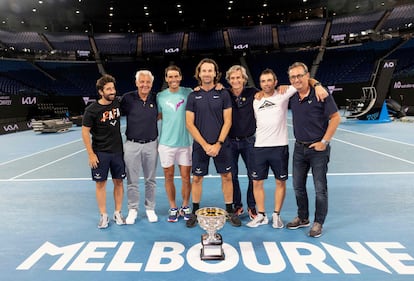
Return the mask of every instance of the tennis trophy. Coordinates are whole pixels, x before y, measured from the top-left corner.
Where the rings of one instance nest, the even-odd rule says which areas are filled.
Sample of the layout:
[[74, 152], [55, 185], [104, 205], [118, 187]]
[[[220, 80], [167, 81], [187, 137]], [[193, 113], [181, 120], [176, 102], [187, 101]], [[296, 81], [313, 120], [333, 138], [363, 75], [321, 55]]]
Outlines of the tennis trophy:
[[208, 233], [201, 235], [201, 242], [202, 246], [200, 256], [201, 260], [224, 260], [225, 256], [222, 247], [223, 242], [222, 237], [217, 231], [223, 227], [226, 221], [227, 212], [221, 208], [213, 207], [207, 207], [197, 210], [196, 212], [198, 223], [202, 229], [203, 229]]

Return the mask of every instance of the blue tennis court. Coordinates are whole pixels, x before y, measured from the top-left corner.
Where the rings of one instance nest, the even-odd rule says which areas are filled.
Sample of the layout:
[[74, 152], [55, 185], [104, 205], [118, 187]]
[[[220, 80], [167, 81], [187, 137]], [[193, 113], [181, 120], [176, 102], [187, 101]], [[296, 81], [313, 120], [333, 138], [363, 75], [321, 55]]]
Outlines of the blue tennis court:
[[[304, 280], [313, 281], [334, 280], [338, 281], [367, 280], [413, 280], [414, 274], [414, 184], [414, 123], [397, 121], [379, 124], [344, 121], [339, 127], [333, 140], [329, 175], [329, 210], [322, 237], [314, 239], [306, 236], [308, 229], [273, 229], [271, 224], [252, 229], [245, 226], [249, 219], [247, 215], [242, 218], [243, 225], [238, 229], [227, 224], [219, 231], [224, 238], [225, 261], [200, 261], [200, 236], [205, 232], [200, 227], [186, 228], [183, 219], [175, 223], [167, 222], [168, 203], [164, 189], [162, 169], [158, 169], [156, 211], [159, 217], [158, 223], [148, 223], [142, 201], [136, 224], [121, 226], [112, 223], [108, 229], [100, 230], [96, 226], [99, 219], [95, 198], [95, 186], [90, 177], [87, 158], [81, 138], [81, 127], [75, 127], [65, 133], [38, 134], [28, 131], [0, 136], [0, 210], [4, 221], [0, 231], [0, 269], [3, 280], [25, 281], [30, 280], [194, 280]], [[210, 206], [224, 207], [220, 179], [211, 167], [211, 175], [205, 178], [201, 207]], [[291, 176], [287, 182], [288, 190], [281, 215], [286, 224], [297, 215]], [[273, 206], [274, 177], [270, 177], [265, 183], [267, 213], [271, 214]], [[108, 213], [113, 213], [112, 183], [108, 182]], [[243, 167], [240, 166], [242, 191], [244, 202], [247, 179]], [[313, 186], [310, 179], [311, 213], [313, 212]], [[293, 134], [289, 124], [290, 149], [293, 149]], [[178, 177], [176, 183], [178, 199], [180, 182]], [[125, 196], [123, 214], [127, 213]]]

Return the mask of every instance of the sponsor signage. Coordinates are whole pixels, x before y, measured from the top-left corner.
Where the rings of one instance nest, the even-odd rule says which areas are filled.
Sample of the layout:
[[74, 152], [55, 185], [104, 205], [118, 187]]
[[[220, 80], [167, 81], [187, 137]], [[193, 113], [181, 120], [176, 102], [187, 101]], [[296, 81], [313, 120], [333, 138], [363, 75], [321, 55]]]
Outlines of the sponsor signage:
[[414, 89], [414, 83], [404, 82], [403, 82], [399, 80], [398, 80], [394, 82], [393, 87], [395, 89]]
[[234, 50], [248, 50], [249, 48], [249, 44], [245, 43], [247, 44], [234, 44], [233, 47]]
[[22, 97], [21, 100], [21, 104], [24, 105], [33, 105], [37, 104], [37, 98], [35, 97]]
[[175, 54], [180, 52], [180, 50], [177, 46], [176, 48], [165, 48], [164, 51], [165, 54]]
[[405, 106], [405, 105], [412, 106], [414, 105], [414, 79], [411, 77], [403, 77], [405, 78], [400, 78], [393, 80], [390, 89], [391, 94], [391, 98]]
[[0, 121], [0, 135], [5, 134], [12, 133], [20, 131], [28, 130], [32, 129], [31, 122], [29, 121], [24, 121], [16, 122], [8, 121], [10, 122], [5, 122], [1, 123]]
[[10, 96], [0, 96], [0, 106], [8, 106], [12, 105], [12, 100]]

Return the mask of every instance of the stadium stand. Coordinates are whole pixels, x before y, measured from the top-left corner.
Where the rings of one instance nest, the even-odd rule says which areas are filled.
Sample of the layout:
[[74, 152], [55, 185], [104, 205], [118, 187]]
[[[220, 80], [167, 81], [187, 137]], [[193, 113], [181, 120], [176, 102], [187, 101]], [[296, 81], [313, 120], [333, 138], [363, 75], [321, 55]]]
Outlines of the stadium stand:
[[163, 33], [156, 33], [148, 32], [142, 34], [142, 41], [143, 45], [142, 49], [143, 53], [148, 54], [164, 54], [166, 50], [170, 50], [170, 49], [174, 50], [176, 49], [181, 50], [182, 48], [183, 40], [184, 36], [184, 32], [169, 33], [165, 34]]
[[95, 62], [87, 62], [43, 61], [39, 61], [35, 64], [54, 78], [58, 82], [54, 88], [56, 94], [64, 93], [65, 95], [72, 96], [95, 96], [96, 94], [95, 84], [90, 81], [96, 81], [100, 76], [97, 66]]
[[255, 81], [255, 86], [259, 87], [259, 76], [263, 69], [268, 68], [273, 69], [277, 76], [278, 80], [278, 84], [289, 84], [287, 72], [288, 66], [297, 61], [301, 61], [310, 66], [317, 54], [317, 51], [313, 50], [305, 51], [285, 52], [277, 52], [266, 54], [254, 54], [250, 56], [246, 57], [247, 64], [250, 68], [251, 73], [254, 81]]
[[52, 79], [44, 73], [42, 72], [32, 63], [22, 59], [2, 59], [0, 62], [1, 69], [0, 72], [1, 76], [5, 77], [13, 81], [17, 82], [25, 87], [24, 89], [34, 89], [37, 91], [45, 93], [49, 93], [53, 91], [53, 79]]
[[347, 47], [331, 49], [326, 50], [324, 57], [319, 66], [318, 73], [318, 77], [324, 84], [329, 85], [340, 83], [346, 83], [369, 82], [375, 66], [376, 60], [382, 57], [392, 50], [395, 45], [401, 40], [398, 39], [391, 39], [386, 41], [374, 42], [367, 42]]
[[382, 10], [378, 12], [373, 12], [361, 14], [357, 14], [349, 16], [335, 17], [332, 21], [332, 26], [330, 31], [330, 35], [347, 34], [354, 33], [359, 34], [361, 31], [374, 30], [377, 24], [384, 13]]
[[[117, 79], [117, 90], [120, 95], [135, 90], [134, 77], [136, 71], [140, 69], [150, 69], [155, 77], [153, 91], [159, 91], [165, 87], [164, 76], [164, 68], [170, 64], [176, 64], [181, 67], [183, 74], [182, 86], [196, 87], [197, 82], [194, 76], [195, 67], [202, 58], [211, 57], [218, 62], [222, 76], [221, 82], [227, 86], [225, 79], [225, 72], [232, 64], [242, 64], [248, 69], [250, 78], [249, 85], [259, 87], [258, 77], [263, 69], [272, 68], [278, 76], [279, 84], [289, 84], [286, 71], [289, 65], [296, 61], [302, 61], [308, 65], [313, 75], [326, 86], [345, 89], [340, 93], [333, 92], [338, 105], [343, 106], [347, 99], [358, 98], [361, 94], [361, 88], [369, 86], [379, 61], [385, 59], [394, 60], [398, 63], [392, 77], [399, 84], [389, 90], [389, 95], [395, 98], [401, 96], [405, 105], [414, 104], [414, 96], [409, 94], [409, 86], [414, 84], [414, 52], [413, 25], [414, 4], [395, 7], [386, 11], [376, 11], [348, 16], [317, 19], [274, 25], [266, 25], [235, 27], [213, 30], [162, 33], [148, 32], [139, 34], [131, 33], [86, 34], [60, 33], [11, 32], [0, 30], [0, 94], [4, 96], [24, 96], [29, 101], [35, 101], [34, 97], [42, 96], [68, 98], [96, 98], [95, 81], [102, 73], [109, 73]], [[91, 53], [88, 62], [76, 55], [77, 51], [86, 51]], [[328, 40], [334, 35], [344, 35], [344, 41], [339, 43]], [[66, 100], [57, 99], [60, 108], [65, 107]], [[84, 104], [79, 109], [68, 108], [68, 111], [82, 112]], [[361, 31], [371, 31], [367, 36], [361, 36]], [[353, 41], [348, 40], [351, 34], [357, 38]], [[13, 118], [27, 118], [18, 115]]]
[[272, 32], [272, 25], [257, 25], [259, 26], [243, 27], [237, 28], [233, 27], [228, 29], [229, 38], [232, 46], [239, 45], [248, 44], [249, 48], [256, 49], [264, 49], [272, 47], [273, 43]]
[[[12, 95], [15, 95], [29, 92], [33, 92], [33, 90], [29, 87], [17, 81], [0, 75], [0, 93]], [[2, 64], [0, 60], [0, 62], [0, 67]]]
[[88, 35], [84, 34], [72, 34], [50, 33], [45, 33], [45, 36], [54, 50], [67, 51], [71, 51], [73, 52], [78, 50], [91, 51], [91, 46], [89, 40]]
[[414, 47], [414, 39], [412, 38], [408, 40], [407, 40], [397, 49], [393, 52], [387, 56], [387, 59], [396, 59], [398, 62], [394, 76], [413, 76], [414, 74], [414, 59], [413, 55]]
[[409, 5], [406, 5], [398, 6], [393, 9], [392, 10], [389, 17], [387, 19], [382, 28], [383, 31], [387, 31], [403, 29], [409, 28], [413, 23], [414, 7], [413, 3]]
[[320, 43], [326, 23], [326, 20], [322, 19], [316, 19], [314, 20], [310, 20], [280, 25], [277, 25], [279, 42], [281, 46], [285, 46], [297, 44], [311, 44]]
[[48, 51], [48, 47], [47, 45], [38, 33], [34, 32], [11, 32], [0, 30], [0, 34], [1, 42], [7, 46], [8, 48], [12, 48], [17, 51], [22, 52], [26, 51], [27, 52], [37, 52]]
[[136, 54], [137, 50], [137, 35], [135, 34], [123, 33], [125, 34], [115, 33], [106, 34], [102, 33], [100, 34], [94, 34], [94, 39], [98, 48], [98, 50], [101, 54], [120, 55], [130, 55], [132, 56]]
[[225, 48], [223, 33], [221, 30], [217, 30], [213, 31], [206, 31], [194, 32], [196, 31], [189, 32], [188, 39], [188, 51], [192, 52], [196, 52], [210, 50], [224, 50]]

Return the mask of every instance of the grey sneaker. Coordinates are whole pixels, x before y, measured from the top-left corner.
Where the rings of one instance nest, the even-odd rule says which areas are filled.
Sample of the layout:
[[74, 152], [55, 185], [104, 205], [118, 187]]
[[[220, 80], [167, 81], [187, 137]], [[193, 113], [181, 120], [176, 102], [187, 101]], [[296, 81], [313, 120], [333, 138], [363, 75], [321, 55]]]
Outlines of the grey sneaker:
[[287, 224], [287, 228], [290, 229], [297, 229], [303, 227], [307, 227], [311, 224], [310, 223], [308, 219], [300, 219], [299, 217], [295, 217], [292, 221]]
[[116, 224], [118, 225], [122, 225], [126, 224], [125, 219], [122, 215], [121, 212], [117, 212], [115, 211], [113, 215], [113, 219]]
[[274, 212], [272, 215], [272, 222], [273, 220], [272, 227], [275, 228], [283, 228], [284, 226], [284, 224], [281, 218], [280, 214]]
[[252, 220], [246, 224], [249, 227], [257, 227], [261, 225], [268, 224], [268, 220], [267, 216], [264, 215], [260, 213], [258, 213], [256, 217]]
[[309, 232], [309, 236], [312, 237], [317, 238], [321, 236], [322, 234], [322, 225], [320, 223], [316, 222], [314, 222], [312, 227]]
[[107, 228], [109, 223], [109, 219], [107, 214], [105, 213], [106, 214], [101, 214], [99, 223], [98, 224], [98, 228], [101, 229]]

